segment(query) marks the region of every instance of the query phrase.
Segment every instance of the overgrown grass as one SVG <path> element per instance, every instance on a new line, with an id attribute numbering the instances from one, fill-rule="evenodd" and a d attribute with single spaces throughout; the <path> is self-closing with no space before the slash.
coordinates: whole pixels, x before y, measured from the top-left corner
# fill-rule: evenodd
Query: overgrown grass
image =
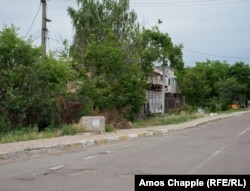
<path id="1" fill-rule="evenodd" d="M 155 126 L 162 125 L 177 124 L 181 123 L 194 119 L 202 117 L 201 115 L 196 113 L 191 114 L 183 113 L 185 114 L 180 114 L 178 115 L 174 114 L 170 115 L 166 115 L 162 116 L 160 115 L 152 117 L 142 120 L 135 122 L 134 125 L 136 127 L 140 127 Z"/>
<path id="2" fill-rule="evenodd" d="M 107 124 L 105 128 L 105 132 L 113 132 L 115 129 L 113 125 L 111 124 Z"/>
<path id="3" fill-rule="evenodd" d="M 32 140 L 49 138 L 56 137 L 58 137 L 68 135 L 73 135 L 78 133 L 82 133 L 82 130 L 81 130 L 74 125 L 63 125 L 60 129 L 48 128 L 41 132 L 38 132 L 38 128 L 34 128 L 18 129 L 12 132 L 6 133 L 4 135 L 0 136 L 0 144 L 7 143 Z"/>
<path id="4" fill-rule="evenodd" d="M 76 125 L 64 125 L 59 129 L 47 128 L 42 132 L 38 132 L 38 128 L 34 128 L 18 129 L 12 132 L 7 133 L 3 135 L 0 135 L 0 144 L 7 143 L 15 142 L 32 140 L 48 138 L 63 136 L 68 135 L 72 135 L 80 133 L 83 133 L 83 130 L 78 128 Z M 192 113 L 186 112 L 188 113 L 174 114 L 169 115 L 167 114 L 163 116 L 159 115 L 152 116 L 146 119 L 140 120 L 133 123 L 133 127 L 136 128 L 141 128 L 151 126 L 163 125 L 176 124 L 182 123 L 190 120 L 202 117 L 203 116 L 197 113 Z M 112 132 L 116 129 L 112 126 L 114 125 L 106 125 L 106 132 Z M 229 110 L 231 111 L 221 112 L 218 113 L 231 113 L 236 111 Z"/>

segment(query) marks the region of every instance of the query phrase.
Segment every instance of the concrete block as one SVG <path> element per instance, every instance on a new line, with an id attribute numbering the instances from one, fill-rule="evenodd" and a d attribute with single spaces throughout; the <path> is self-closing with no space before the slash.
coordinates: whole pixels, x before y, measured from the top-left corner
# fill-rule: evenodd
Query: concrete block
<path id="1" fill-rule="evenodd" d="M 97 132 L 101 133 L 105 132 L 105 117 L 101 116 L 85 116 L 80 118 L 79 127 L 85 131 Z"/>

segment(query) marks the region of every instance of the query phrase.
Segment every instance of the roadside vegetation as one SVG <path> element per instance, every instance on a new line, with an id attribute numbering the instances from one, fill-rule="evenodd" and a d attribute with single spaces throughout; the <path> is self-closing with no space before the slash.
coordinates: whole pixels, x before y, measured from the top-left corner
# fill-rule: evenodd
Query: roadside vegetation
<path id="1" fill-rule="evenodd" d="M 15 142 L 24 141 L 34 140 L 38 139 L 53 138 L 62 136 L 73 135 L 78 135 L 82 134 L 87 133 L 78 129 L 76 125 L 72 124 L 73 125 L 63 125 L 60 129 L 54 128 L 46 128 L 43 132 L 39 132 L 37 127 L 29 128 L 23 128 L 17 129 L 14 131 L 9 132 L 0 137 L 0 144 Z M 136 120 L 132 123 L 131 124 L 131 128 L 143 128 L 151 126 L 167 125 L 174 124 L 178 124 L 195 119 L 201 118 L 205 116 L 203 115 L 198 112 L 183 112 L 176 114 L 176 113 L 161 115 L 153 115 L 145 119 L 140 120 Z M 110 133 L 108 132 L 113 132 L 117 130 L 112 124 L 107 124 L 106 127 L 105 132 Z M 229 111 L 219 112 L 220 113 L 227 113 L 236 112 L 239 110 L 227 110 Z M 207 115 L 209 114 L 204 114 Z"/>
<path id="2" fill-rule="evenodd" d="M 177 123 L 195 118 L 197 108 L 201 107 L 208 112 L 228 111 L 231 104 L 236 104 L 240 107 L 246 107 L 246 100 L 250 100 L 250 69 L 249 64 L 238 62 L 231 65 L 226 62 L 215 61 L 197 62 L 194 67 L 184 67 L 182 56 L 183 44 L 174 44 L 168 33 L 160 32 L 161 19 L 153 28 L 145 28 L 138 23 L 135 11 L 129 9 L 129 0 L 114 1 L 112 0 L 92 1 L 78 0 L 78 9 L 68 8 L 68 14 L 71 19 L 75 34 L 70 45 L 66 39 L 62 42 L 62 50 L 42 54 L 43 47 L 35 47 L 31 39 L 24 39 L 18 35 L 18 29 L 14 25 L 5 27 L 0 33 L 0 143 L 45 138 L 82 133 L 73 125 L 79 121 L 81 116 L 100 115 L 105 116 L 107 132 L 123 128 L 139 127 L 149 125 L 163 125 Z M 150 116 L 139 121 L 137 117 L 146 100 L 147 77 L 153 69 L 153 64 L 157 62 L 175 70 L 182 96 L 186 98 L 187 104 L 185 109 L 178 107 L 174 116 L 169 112 L 165 117 Z M 179 114 L 180 109 L 185 112 Z"/>

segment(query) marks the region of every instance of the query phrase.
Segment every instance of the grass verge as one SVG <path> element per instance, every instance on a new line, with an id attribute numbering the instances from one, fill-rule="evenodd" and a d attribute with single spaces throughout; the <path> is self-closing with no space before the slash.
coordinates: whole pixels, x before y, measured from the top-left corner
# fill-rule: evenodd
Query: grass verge
<path id="1" fill-rule="evenodd" d="M 0 144 L 15 142 L 32 140 L 48 138 L 57 137 L 68 135 L 72 135 L 80 133 L 84 133 L 75 125 L 64 125 L 59 129 L 47 128 L 42 132 L 38 132 L 38 128 L 32 128 L 18 129 L 12 132 L 6 133 L 4 135 L 0 135 Z M 147 119 L 139 120 L 133 123 L 133 128 L 141 128 L 151 126 L 167 125 L 172 124 L 177 124 L 185 122 L 194 119 L 200 118 L 203 116 L 198 113 L 183 113 L 179 114 L 173 114 L 169 115 L 167 114 L 163 116 L 159 115 L 155 115 L 148 118 Z M 113 126 L 108 124 L 107 126 L 106 124 L 106 132 L 112 132 L 116 130 Z M 235 111 L 228 111 L 226 112 L 219 112 L 222 113 L 230 113 Z"/>
<path id="2" fill-rule="evenodd" d="M 176 114 L 160 116 L 162 115 L 156 115 L 152 117 L 142 120 L 137 121 L 134 123 L 134 127 L 138 127 L 138 128 L 142 127 L 153 126 L 163 125 L 176 124 L 182 123 L 190 120 L 195 119 L 202 117 L 202 115 L 195 113 L 191 114 L 187 114 L 186 113 L 177 115 Z"/>

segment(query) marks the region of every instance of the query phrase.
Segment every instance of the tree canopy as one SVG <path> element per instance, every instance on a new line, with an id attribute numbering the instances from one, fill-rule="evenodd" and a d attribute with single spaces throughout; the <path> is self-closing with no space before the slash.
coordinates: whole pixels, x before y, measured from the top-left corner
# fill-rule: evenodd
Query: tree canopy
<path id="1" fill-rule="evenodd" d="M 174 45 L 171 39 L 167 33 L 161 33 L 157 26 L 150 29 L 143 28 L 141 29 L 137 21 L 137 16 L 135 11 L 129 9 L 129 0 L 118 0 L 120 1 L 106 0 L 101 1 L 95 0 L 78 0 L 78 9 L 68 8 L 68 12 L 72 20 L 75 31 L 74 42 L 71 48 L 71 54 L 77 64 L 76 70 L 82 74 L 81 83 L 81 94 L 79 95 L 92 110 L 101 112 L 107 109 L 117 109 L 121 111 L 131 120 L 140 110 L 146 100 L 145 92 L 147 75 L 153 70 L 153 65 L 156 61 L 162 64 L 169 60 L 168 64 L 172 67 L 179 70 L 183 69 L 184 65 L 182 58 L 182 45 Z M 88 100 L 92 100 L 91 104 L 87 104 Z M 86 87 L 90 88 L 90 92 Z"/>
<path id="2" fill-rule="evenodd" d="M 207 107 L 213 110 L 228 109 L 230 104 L 236 103 L 241 106 L 245 106 L 246 100 L 249 100 L 249 86 L 250 82 L 249 77 L 250 73 L 250 69 L 249 65 L 244 63 L 240 62 L 230 65 L 228 63 L 224 62 L 207 60 L 206 62 L 197 62 L 196 65 L 197 66 L 186 68 L 184 72 L 180 78 L 180 86 L 182 95 L 186 96 L 188 103 L 198 106 Z"/>
<path id="3" fill-rule="evenodd" d="M 101 42 L 107 38 L 110 38 L 110 32 L 114 35 L 115 39 L 123 43 L 123 49 L 129 50 L 128 44 L 132 39 L 134 34 L 139 28 L 139 24 L 136 22 L 137 18 L 135 11 L 129 9 L 129 0 L 121 0 L 117 1 L 109 0 L 101 0 L 103 1 L 95 0 L 77 0 L 78 5 L 79 9 L 76 10 L 70 7 L 68 9 L 68 13 L 72 21 L 73 26 L 75 30 L 74 41 L 72 48 L 72 52 L 78 59 L 83 58 L 85 52 L 88 45 L 92 43 Z"/>
<path id="4" fill-rule="evenodd" d="M 1 132 L 5 132 L 7 130 L 32 126 L 37 126 L 42 129 L 48 126 L 58 126 L 60 123 L 60 109 L 57 104 L 56 95 L 66 93 L 66 84 L 69 78 L 69 67 L 67 63 L 64 63 L 57 60 L 51 55 L 41 57 L 41 48 L 33 47 L 30 40 L 26 41 L 17 36 L 17 30 L 14 26 L 3 28 L 0 34 L 0 112 L 0 128 Z"/>
<path id="5" fill-rule="evenodd" d="M 156 62 L 161 64 L 159 65 L 162 65 L 169 66 L 174 69 L 178 71 L 182 71 L 184 67 L 184 63 L 182 59 L 182 45 L 174 45 L 171 39 L 167 33 L 162 33 L 159 29 L 159 28 L 155 26 L 151 29 L 146 29 L 144 28 L 140 34 L 138 36 L 135 42 L 136 46 L 139 51 L 139 63 L 140 67 L 147 73 L 152 71 L 152 67 Z"/>

